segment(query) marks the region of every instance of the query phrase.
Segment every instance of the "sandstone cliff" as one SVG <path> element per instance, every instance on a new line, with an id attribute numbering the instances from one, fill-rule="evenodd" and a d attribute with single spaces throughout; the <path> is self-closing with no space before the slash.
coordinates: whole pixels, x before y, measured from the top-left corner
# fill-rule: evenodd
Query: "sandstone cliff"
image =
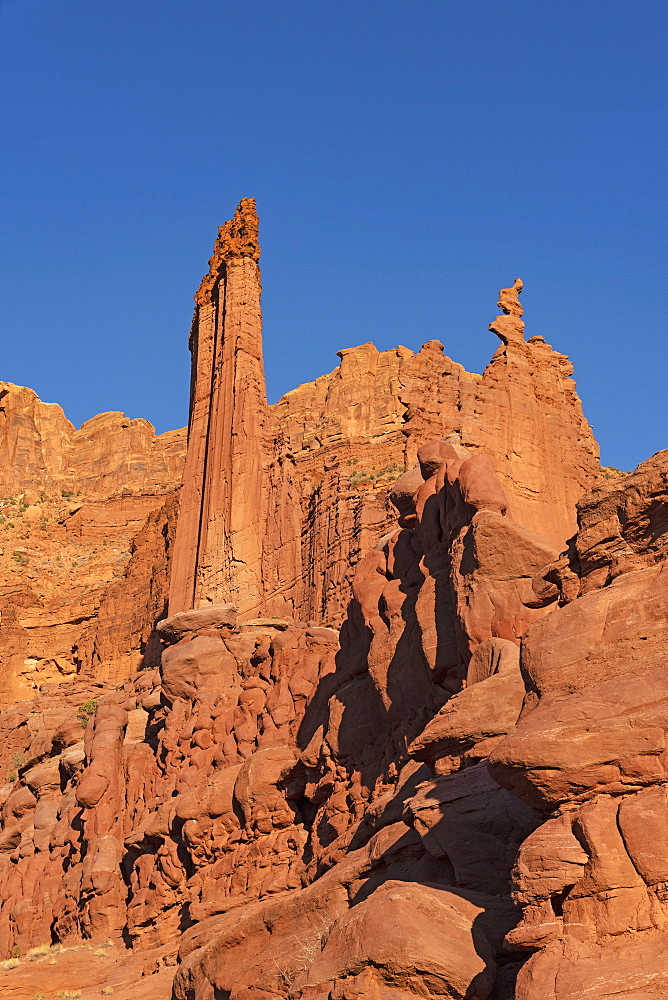
<path id="1" fill-rule="evenodd" d="M 2 791 L 4 871 L 0 885 L 0 938 L 6 953 L 25 953 L 56 937 L 66 948 L 49 959 L 66 976 L 70 950 L 83 940 L 112 954 L 129 941 L 155 996 L 169 996 L 165 973 L 179 951 L 173 996 L 198 1000 L 212 995 L 310 997 L 386 996 L 561 997 L 663 996 L 668 987 L 661 959 L 666 926 L 662 803 L 668 704 L 661 687 L 665 669 L 665 567 L 668 497 L 668 453 L 661 453 L 626 479 L 600 486 L 580 503 L 580 530 L 566 558 L 508 515 L 501 485 L 485 456 L 460 457 L 445 441 L 420 448 L 419 474 L 393 489 L 399 524 L 358 566 L 351 609 L 342 631 L 269 620 L 237 624 L 231 606 L 209 606 L 160 625 L 165 644 L 160 670 L 144 670 L 115 691 L 91 681 L 49 690 L 0 716 L 15 780 Z M 19 961 L 6 980 L 27 987 L 39 981 L 39 964 Z M 119 963 L 105 980 L 94 963 L 77 983 L 127 983 Z"/>
<path id="2" fill-rule="evenodd" d="M 11 997 L 81 990 L 82 1000 L 113 990 L 128 1000 L 402 1000 L 449 997 L 461 1000 L 659 1000 L 667 995 L 668 843 L 666 833 L 668 452 L 660 452 L 630 475 L 598 479 L 597 451 L 563 357 L 535 337 L 525 340 L 517 281 L 499 294 L 500 316 L 490 325 L 502 343 L 482 376 L 468 374 L 431 341 L 417 354 L 364 347 L 341 352 L 340 368 L 266 406 L 259 339 L 259 248 L 254 204 L 248 199 L 220 233 L 209 272 L 198 293 L 193 339 L 193 393 L 183 497 L 173 544 L 176 501 L 147 512 L 122 579 L 110 581 L 79 641 L 87 667 L 0 712 L 0 910 L 1 988 Z M 95 531 L 85 506 L 67 513 L 72 532 Z M 155 628 L 173 549 L 170 613 Z M 32 470 L 47 452 L 21 445 Z M 19 642 L 19 614 L 1 625 Z M 105 509 L 143 494 L 102 497 Z M 120 655 L 123 670 L 106 669 Z"/>
<path id="3" fill-rule="evenodd" d="M 258 225 L 253 199 L 242 201 L 233 220 L 220 228 L 209 270 L 198 291 L 190 344 L 192 353 L 192 392 L 186 468 L 170 596 L 171 612 L 221 601 L 234 601 L 242 614 L 292 616 L 339 626 L 345 614 L 350 586 L 350 569 L 371 539 L 363 536 L 363 526 L 370 523 L 379 534 L 392 518 L 382 487 L 415 463 L 418 448 L 429 440 L 447 439 L 471 452 L 487 453 L 494 462 L 514 518 L 561 549 L 575 529 L 575 503 L 599 473 L 598 450 L 570 378 L 572 366 L 537 335 L 525 342 L 518 283 L 500 293 L 499 306 L 504 312 L 490 326 L 503 342 L 482 376 L 471 374 L 445 356 L 440 342 L 430 340 L 417 355 L 405 348 L 379 353 L 372 343 L 340 352 L 340 368 L 287 394 L 274 407 L 267 407 L 262 358 Z"/>
<path id="4" fill-rule="evenodd" d="M 165 547 L 168 542 L 162 533 L 170 517 L 175 521 L 174 492 L 180 480 L 186 435 L 180 430 L 156 436 L 151 425 L 144 419 L 129 420 L 121 413 L 100 414 L 76 430 L 57 405 L 42 403 L 32 390 L 0 382 L 0 703 L 30 694 L 42 684 L 93 669 L 100 678 L 120 679 L 138 666 L 157 617 L 163 614 L 167 591 Z M 97 635 L 98 615 L 105 619 L 106 641 Z M 118 619 L 109 630 L 109 606 L 114 600 Z M 157 572 L 156 561 L 163 558 L 162 572 Z"/>

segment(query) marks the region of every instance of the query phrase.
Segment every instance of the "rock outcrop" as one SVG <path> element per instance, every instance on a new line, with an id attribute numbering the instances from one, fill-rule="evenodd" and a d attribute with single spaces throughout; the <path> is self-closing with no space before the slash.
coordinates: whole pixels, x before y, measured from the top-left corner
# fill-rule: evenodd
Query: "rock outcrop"
<path id="1" fill-rule="evenodd" d="M 185 433 L 178 430 L 157 436 L 146 419 L 129 420 L 120 413 L 100 414 L 75 431 L 58 405 L 42 403 L 31 390 L 0 382 L 0 700 L 0 705 L 33 693 L 40 685 L 92 671 L 100 678 L 119 680 L 135 670 L 146 652 L 156 619 L 163 616 L 168 589 L 167 564 L 176 515 L 175 491 L 183 468 Z"/>
<path id="2" fill-rule="evenodd" d="M 668 452 L 663 451 L 617 482 L 602 484 L 579 503 L 580 528 L 569 556 L 540 574 L 535 588 L 542 603 L 555 609 L 526 633 L 521 658 L 527 689 L 524 711 L 516 727 L 493 750 L 490 763 L 493 777 L 527 802 L 539 807 L 549 818 L 521 847 L 513 874 L 514 896 L 523 909 L 523 922 L 508 936 L 510 946 L 533 953 L 518 981 L 517 1000 L 536 997 L 664 997 L 668 990 L 665 938 L 668 921 L 668 843 L 666 821 L 668 706 L 666 626 L 668 622 L 667 552 L 668 530 Z"/>
<path id="3" fill-rule="evenodd" d="M 192 358 L 191 400 L 186 463 L 170 593 L 170 613 L 214 603 L 221 594 L 244 609 L 258 610 L 264 593 L 262 574 L 262 542 L 267 520 L 267 493 L 263 480 L 268 461 L 268 413 L 262 356 L 258 224 L 254 200 L 242 200 L 233 219 L 220 228 L 209 270 L 196 294 L 196 309 L 190 339 Z"/>
<path id="4" fill-rule="evenodd" d="M 28 491 L 59 491 L 104 498 L 129 490 L 141 490 L 150 485 L 172 486 L 180 481 L 184 456 L 184 431 L 172 431 L 156 436 L 152 426 L 146 419 L 129 419 L 121 412 L 103 413 L 90 419 L 77 430 L 67 419 L 60 406 L 42 402 L 31 389 L 0 381 L 0 491 L 4 497 Z"/>
<path id="5" fill-rule="evenodd" d="M 122 580 L 111 581 L 77 643 L 87 666 L 0 711 L 0 912 L 1 988 L 17 998 L 41 990 L 45 962 L 54 988 L 80 988 L 82 1000 L 118 989 L 126 1000 L 403 1000 L 447 997 L 468 1000 L 660 999 L 667 994 L 668 844 L 666 831 L 668 452 L 661 452 L 627 476 L 596 480 L 597 450 L 574 390 L 567 361 L 537 338 L 524 339 L 519 280 L 499 294 L 500 315 L 491 326 L 502 343 L 482 377 L 465 373 L 432 341 L 420 351 L 377 352 L 373 345 L 342 352 L 339 369 L 267 406 L 261 362 L 257 218 L 250 199 L 220 231 L 209 273 L 198 292 L 193 338 L 193 399 L 182 501 L 174 538 L 176 498 L 147 511 Z M 68 515 L 69 531 L 92 532 L 91 499 Z M 26 630 L 24 610 L 0 625 L 16 646 Z M 76 976 L 74 952 L 87 947 L 91 958 Z M 170 615 L 160 615 L 171 565 Z M 123 670 L 108 669 L 122 650 Z"/>
<path id="6" fill-rule="evenodd" d="M 191 338 L 192 392 L 186 467 L 171 583 L 170 614 L 212 603 L 235 602 L 241 615 L 273 614 L 340 625 L 345 617 L 353 567 L 377 536 L 392 525 L 386 487 L 415 463 L 418 448 L 430 440 L 446 439 L 469 454 L 482 453 L 493 461 L 514 520 L 561 550 L 575 529 L 575 503 L 598 474 L 598 450 L 576 395 L 568 360 L 536 336 L 525 342 L 518 283 L 500 293 L 502 313 L 490 326 L 503 342 L 482 376 L 471 374 L 445 356 L 439 341 L 429 341 L 417 355 L 405 348 L 379 353 L 373 344 L 338 352 L 342 362 L 336 371 L 287 394 L 275 406 L 267 406 L 262 358 L 258 222 L 253 199 L 242 201 L 233 220 L 221 227 L 208 271 L 198 291 Z"/>
<path id="7" fill-rule="evenodd" d="M 411 651 L 417 625 L 415 589 L 400 594 L 400 550 L 405 549 L 403 579 L 416 581 L 431 552 L 425 509 L 416 507 L 413 528 L 398 528 L 386 546 L 397 555 L 385 571 L 383 590 L 395 592 L 389 628 L 380 614 L 366 624 L 364 616 L 380 598 L 369 586 L 365 559 L 358 568 L 353 604 L 341 647 L 336 630 L 271 620 L 231 624 L 229 612 L 200 611 L 161 630 L 170 642 L 163 651 L 160 672 L 144 670 L 116 692 L 101 694 L 83 735 L 88 689 L 65 694 L 71 708 L 56 710 L 64 692 L 57 688 L 9 719 L 20 760 L 17 780 L 7 788 L 3 814 L 8 863 L 1 889 L 0 930 L 6 951 L 26 951 L 43 943 L 47 930 L 65 944 L 125 939 L 152 956 L 180 943 L 181 965 L 173 987 L 177 998 L 257 988 L 271 995 L 327 996 L 343 981 L 351 990 L 398 989 L 409 980 L 409 993 L 489 997 L 500 965 L 513 966 L 502 939 L 518 919 L 507 893 L 514 849 L 538 824 L 533 811 L 488 779 L 478 750 L 469 753 L 470 770 L 436 777 L 406 753 L 406 744 L 450 697 L 421 648 Z M 469 528 L 476 515 L 460 506 L 465 474 L 444 488 L 442 515 L 458 505 L 463 524 L 451 517 L 448 539 Z M 423 469 L 431 496 L 449 464 L 466 465 L 444 446 L 445 460 L 432 475 L 433 448 Z M 477 490 L 478 514 L 499 495 L 499 485 L 487 468 L 487 490 Z M 449 598 L 434 600 L 437 618 L 454 606 Z M 61 777 L 41 784 L 34 776 L 44 773 Z M 457 588 L 457 572 L 450 567 L 449 586 Z M 499 631 L 491 616 L 489 634 Z M 469 642 L 460 644 L 465 661 Z"/>

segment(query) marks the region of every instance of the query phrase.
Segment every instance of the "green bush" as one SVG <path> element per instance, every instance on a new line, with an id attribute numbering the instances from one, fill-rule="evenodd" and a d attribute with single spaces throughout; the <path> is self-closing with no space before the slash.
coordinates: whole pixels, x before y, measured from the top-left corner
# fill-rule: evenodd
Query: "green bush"
<path id="1" fill-rule="evenodd" d="M 604 478 L 617 478 L 629 474 L 629 473 L 621 470 L 616 467 L 612 466 L 605 467 L 601 466 L 598 474 Z"/>
<path id="2" fill-rule="evenodd" d="M 77 715 L 82 728 L 85 729 L 91 716 L 94 716 L 98 707 L 98 701 L 91 699 L 89 699 L 78 708 Z"/>

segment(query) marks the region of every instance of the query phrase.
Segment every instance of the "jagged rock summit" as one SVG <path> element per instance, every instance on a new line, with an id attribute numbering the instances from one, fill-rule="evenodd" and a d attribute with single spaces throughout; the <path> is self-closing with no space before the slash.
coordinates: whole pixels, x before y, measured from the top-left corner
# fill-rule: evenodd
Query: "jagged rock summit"
<path id="1" fill-rule="evenodd" d="M 341 580 L 333 562 L 350 564 L 353 553 L 343 540 L 350 529 L 339 520 L 388 522 L 388 511 L 368 510 L 368 499 L 348 496 L 351 487 L 376 483 L 378 475 L 414 465 L 418 448 L 429 440 L 452 437 L 471 452 L 483 451 L 493 458 L 516 519 L 562 547 L 575 528 L 574 503 L 598 472 L 598 451 L 569 377 L 573 368 L 538 337 L 525 344 L 519 281 L 499 294 L 503 314 L 490 325 L 504 343 L 481 378 L 446 358 L 441 343 L 431 340 L 418 355 L 405 348 L 379 353 L 372 344 L 340 352 L 340 369 L 284 396 L 273 408 L 267 405 L 262 356 L 258 224 L 254 199 L 242 200 L 232 221 L 220 228 L 209 270 L 198 290 L 190 344 L 192 355 L 192 392 L 186 464 L 172 570 L 170 614 L 211 602 L 232 601 L 242 614 L 274 613 L 341 625 L 350 583 L 348 575 Z M 339 497 L 345 509 L 331 516 Z M 312 577 L 325 576 L 322 590 Z M 546 436 L 553 442 L 551 453 L 545 448 Z"/>
<path id="2" fill-rule="evenodd" d="M 148 495 L 144 525 L 132 524 L 132 555 L 87 619 L 91 656 L 74 660 L 65 680 L 48 678 L 9 703 L 29 646 L 28 606 L 46 642 L 67 641 L 25 564 L 17 563 L 13 590 L 14 614 L 0 626 L 13 658 L 3 661 L 5 699 L 0 746 L 7 782 L 0 790 L 0 985 L 8 998 L 118 995 L 127 1000 L 437 1000 L 634 1000 L 667 996 L 666 675 L 668 452 L 660 452 L 630 475 L 601 478 L 596 445 L 577 398 L 568 360 L 536 336 L 525 339 L 518 279 L 498 297 L 502 314 L 489 326 L 502 342 L 481 377 L 447 358 L 439 341 L 379 353 L 372 343 L 341 351 L 339 368 L 267 405 L 262 364 L 258 225 L 254 201 L 246 199 L 220 232 L 197 298 L 192 334 L 192 397 L 182 489 L 158 507 L 148 468 L 100 491 L 86 487 L 64 514 L 58 475 L 78 486 L 66 423 L 23 389 L 21 420 L 3 410 L 12 448 L 11 490 L 47 485 L 21 513 L 51 502 L 61 533 L 45 532 L 53 552 L 67 552 L 76 523 L 104 540 L 122 531 L 93 512 Z M 150 455 L 164 455 L 161 439 L 148 438 Z M 23 528 L 31 546 L 41 517 Z M 135 660 L 118 657 L 133 636 Z M 113 466 L 103 443 L 96 462 Z"/>

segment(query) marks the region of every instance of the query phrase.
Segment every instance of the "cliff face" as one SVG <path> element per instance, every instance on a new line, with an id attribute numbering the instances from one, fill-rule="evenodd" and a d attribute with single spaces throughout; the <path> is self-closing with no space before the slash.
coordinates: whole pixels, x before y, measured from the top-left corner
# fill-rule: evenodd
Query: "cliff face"
<path id="1" fill-rule="evenodd" d="M 32 390 L 0 382 L 0 615 L 0 704 L 30 694 L 42 684 L 92 670 L 104 678 L 119 679 L 138 666 L 156 618 L 164 612 L 167 590 L 164 526 L 175 519 L 174 492 L 180 480 L 185 448 L 185 432 L 178 431 L 156 436 L 151 425 L 143 419 L 129 420 L 121 413 L 100 414 L 76 430 L 56 404 L 43 404 Z M 106 617 L 113 598 L 119 620 L 103 639 L 97 636 L 98 616 Z M 162 572 L 156 572 L 156 560 L 163 559 Z M 148 518 L 155 530 L 143 530 Z M 106 646 L 103 659 L 98 654 L 102 642 Z"/>
<path id="2" fill-rule="evenodd" d="M 563 556 L 508 515 L 502 486 L 484 455 L 461 457 L 444 441 L 419 449 L 420 471 L 394 487 L 398 524 L 359 564 L 352 603 L 340 637 L 335 630 L 268 620 L 235 624 L 231 607 L 210 606 L 165 622 L 161 670 L 145 670 L 115 691 L 85 680 L 47 692 L 0 715 L 8 761 L 19 777 L 4 788 L 0 938 L 6 953 L 27 951 L 54 936 L 66 949 L 49 959 L 72 985 L 125 984 L 126 996 L 142 996 L 112 961 L 105 979 L 94 963 L 74 980 L 68 950 L 82 940 L 106 946 L 111 957 L 128 940 L 156 997 L 169 997 L 164 965 L 180 947 L 172 994 L 180 999 L 253 993 L 281 997 L 413 996 L 601 998 L 665 996 L 665 847 L 662 834 L 668 699 L 662 687 L 665 670 L 665 539 L 668 528 L 668 453 L 661 453 L 625 479 L 599 486 L 580 503 L 580 529 L 569 555 Z M 6 976 L 26 990 L 39 982 L 40 964 L 20 963 Z M 80 722 L 92 697 L 99 703 L 84 732 Z"/>
<path id="3" fill-rule="evenodd" d="M 388 462 L 408 468 L 415 464 L 418 447 L 431 439 L 451 439 L 472 451 L 481 451 L 492 456 L 514 517 L 533 530 L 540 531 L 558 548 L 576 531 L 575 504 L 599 472 L 598 449 L 576 393 L 569 361 L 536 336 L 524 341 L 523 325 L 518 315 L 516 337 L 503 343 L 481 376 L 470 373 L 444 355 L 440 341 L 430 341 L 416 354 L 406 348 L 379 353 L 372 344 L 340 352 L 341 364 L 334 372 L 287 394 L 272 408 L 301 472 L 316 477 L 325 463 L 346 467 L 363 463 L 374 474 Z M 502 325 L 503 315 L 489 326 L 496 332 Z M 515 288 L 515 309 L 521 311 Z"/>
<path id="4" fill-rule="evenodd" d="M 569 361 L 536 336 L 525 342 L 520 301 L 521 281 L 500 293 L 501 315 L 490 326 L 503 342 L 482 376 L 472 375 L 446 357 L 439 341 L 428 342 L 417 355 L 405 348 L 379 353 L 372 343 L 340 352 L 340 368 L 287 394 L 274 407 L 267 407 L 262 359 L 258 224 L 253 200 L 242 201 L 233 220 L 221 227 L 208 272 L 198 290 L 192 334 L 192 392 L 187 459 L 170 599 L 170 612 L 232 600 L 243 615 L 272 614 L 341 625 L 350 587 L 349 573 L 364 545 L 361 525 L 389 526 L 391 515 L 381 488 L 415 463 L 418 448 L 429 440 L 443 439 L 492 457 L 514 518 L 561 548 L 575 529 L 574 504 L 598 473 L 598 449 L 575 392 Z M 325 579 L 324 587 L 313 589 L 313 576 Z"/>
<path id="5" fill-rule="evenodd" d="M 150 485 L 172 486 L 180 481 L 183 467 L 184 431 L 173 431 L 157 436 L 151 424 L 145 419 L 129 419 L 121 412 L 103 413 L 86 422 L 77 430 L 66 418 L 60 406 L 42 402 L 31 389 L 0 381 L 0 490 L 5 497 L 26 491 L 72 491 L 98 497 L 107 497 L 124 490 L 143 489 Z"/>
<path id="6" fill-rule="evenodd" d="M 242 201 L 233 220 L 220 228 L 209 270 L 197 292 L 195 316 L 190 341 L 192 356 L 191 403 L 186 464 L 170 594 L 170 608 L 174 612 L 217 601 L 222 593 L 245 609 L 257 608 L 262 598 L 261 558 L 263 533 L 266 526 L 266 491 L 263 487 L 263 472 L 268 463 L 268 414 L 262 357 L 258 225 L 253 199 Z"/>
<path id="7" fill-rule="evenodd" d="M 431 341 L 417 354 L 363 347 L 341 352 L 340 368 L 266 406 L 260 349 L 257 222 L 253 202 L 245 201 L 221 233 L 198 296 L 193 337 L 193 393 L 185 477 L 178 523 L 174 496 L 146 512 L 122 579 L 110 581 L 79 641 L 88 668 L 7 707 L 0 716 L 0 909 L 1 986 L 8 996 L 30 996 L 45 984 L 91 999 L 106 988 L 132 1000 L 366 1000 L 452 997 L 462 1000 L 632 1000 L 667 996 L 668 850 L 666 818 L 668 452 L 661 452 L 628 476 L 595 479 L 597 452 L 563 357 L 535 337 L 525 341 L 518 282 L 499 294 L 500 315 L 491 325 L 502 344 L 482 376 L 468 374 Z M 144 493 L 92 498 L 66 514 L 67 537 L 96 531 L 96 502 L 109 512 Z M 173 551 L 170 614 L 155 629 Z M 1 624 L 18 643 L 26 611 Z M 122 676 L 107 669 L 115 657 L 125 657 Z M 30 468 L 47 467 L 31 436 L 34 459 Z M 143 669 L 133 670 L 133 656 L 144 646 Z"/>

